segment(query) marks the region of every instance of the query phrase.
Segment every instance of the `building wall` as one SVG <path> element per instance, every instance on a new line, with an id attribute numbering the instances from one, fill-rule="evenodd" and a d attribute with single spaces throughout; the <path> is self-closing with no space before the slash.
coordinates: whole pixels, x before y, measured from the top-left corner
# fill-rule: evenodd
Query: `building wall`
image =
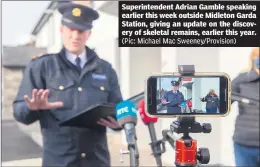
<path id="1" fill-rule="evenodd" d="M 48 23 L 46 23 L 46 24 L 37 35 L 35 41 L 36 41 L 35 43 L 36 47 L 43 47 L 48 48 Z"/>
<path id="2" fill-rule="evenodd" d="M 62 44 L 60 31 L 61 19 L 61 14 L 56 10 L 55 10 L 50 18 L 48 22 L 48 37 L 49 41 L 48 46 L 48 53 L 54 53 L 59 52 L 60 48 L 61 50 Z"/>
<path id="3" fill-rule="evenodd" d="M 62 45 L 61 37 L 60 32 L 61 14 L 56 10 L 55 10 L 49 19 L 39 32 L 36 37 L 36 47 L 46 47 L 48 53 L 55 53 L 59 51 L 61 49 Z"/>
<path id="4" fill-rule="evenodd" d="M 2 83 L 3 81 L 3 106 L 4 108 L 8 108 L 12 107 L 12 104 L 17 94 L 17 91 L 19 87 L 23 74 L 23 72 L 24 68 L 2 68 L 3 71 L 2 71 L 4 75 L 3 75 L 2 79 L 3 79 Z"/>

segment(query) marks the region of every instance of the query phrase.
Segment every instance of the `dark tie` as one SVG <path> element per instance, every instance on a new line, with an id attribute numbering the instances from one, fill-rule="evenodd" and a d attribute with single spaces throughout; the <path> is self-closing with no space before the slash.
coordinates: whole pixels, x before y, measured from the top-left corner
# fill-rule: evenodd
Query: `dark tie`
<path id="1" fill-rule="evenodd" d="M 75 61 L 76 61 L 76 67 L 77 67 L 79 71 L 81 71 L 81 67 L 80 62 L 81 64 L 81 60 L 78 56 Z"/>

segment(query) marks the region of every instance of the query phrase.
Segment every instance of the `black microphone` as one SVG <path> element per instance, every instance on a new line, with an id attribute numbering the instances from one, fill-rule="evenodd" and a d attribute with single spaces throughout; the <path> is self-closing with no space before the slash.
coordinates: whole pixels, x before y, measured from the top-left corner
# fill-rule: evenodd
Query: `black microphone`
<path id="1" fill-rule="evenodd" d="M 246 104 L 251 105 L 259 106 L 259 101 L 252 99 L 248 99 L 250 98 L 243 97 L 237 94 L 233 93 L 231 95 L 231 100 L 234 101 L 238 101 L 238 102 Z"/>

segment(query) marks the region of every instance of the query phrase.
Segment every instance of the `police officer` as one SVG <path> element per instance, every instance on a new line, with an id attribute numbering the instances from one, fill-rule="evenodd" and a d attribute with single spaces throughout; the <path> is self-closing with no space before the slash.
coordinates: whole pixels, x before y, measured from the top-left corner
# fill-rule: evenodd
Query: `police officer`
<path id="1" fill-rule="evenodd" d="M 219 107 L 219 99 L 217 95 L 216 95 L 214 90 L 212 89 L 210 89 L 208 94 L 203 98 L 201 98 L 199 99 L 203 102 L 206 102 L 206 112 L 209 113 L 217 113 L 217 111 Z"/>
<path id="2" fill-rule="evenodd" d="M 116 73 L 110 64 L 98 57 L 96 53 L 85 44 L 90 35 L 90 31 L 92 27 L 92 21 L 97 19 L 99 16 L 97 12 L 91 8 L 69 2 L 61 5 L 58 9 L 62 16 L 62 24 L 60 29 L 64 45 L 60 52 L 55 54 L 46 54 L 31 61 L 27 67 L 16 97 L 13 104 L 14 112 L 14 116 L 16 120 L 27 125 L 39 120 L 43 139 L 43 155 L 42 166 L 84 167 L 87 166 L 110 166 L 110 157 L 108 149 L 106 134 L 106 127 L 114 129 L 118 129 L 119 127 L 115 119 L 109 117 L 108 120 L 101 119 L 97 122 L 105 128 L 101 129 L 91 129 L 71 127 L 63 127 L 59 125 L 61 121 L 70 118 L 91 105 L 103 102 L 116 103 L 120 102 L 122 98 Z"/>
<path id="3" fill-rule="evenodd" d="M 180 103 L 184 101 L 184 97 L 182 93 L 179 90 L 179 82 L 177 81 L 171 81 L 172 89 L 172 90 L 165 93 L 163 98 L 162 100 L 162 104 L 168 105 L 167 106 L 167 113 L 181 113 L 181 110 Z"/>

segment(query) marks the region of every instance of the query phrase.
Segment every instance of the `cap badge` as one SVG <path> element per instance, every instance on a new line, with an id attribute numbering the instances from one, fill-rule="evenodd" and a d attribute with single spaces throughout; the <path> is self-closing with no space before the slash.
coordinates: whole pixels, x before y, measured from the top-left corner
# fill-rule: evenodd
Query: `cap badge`
<path id="1" fill-rule="evenodd" d="M 81 9 L 77 8 L 74 8 L 72 11 L 72 15 L 76 17 L 79 17 L 81 14 Z"/>

